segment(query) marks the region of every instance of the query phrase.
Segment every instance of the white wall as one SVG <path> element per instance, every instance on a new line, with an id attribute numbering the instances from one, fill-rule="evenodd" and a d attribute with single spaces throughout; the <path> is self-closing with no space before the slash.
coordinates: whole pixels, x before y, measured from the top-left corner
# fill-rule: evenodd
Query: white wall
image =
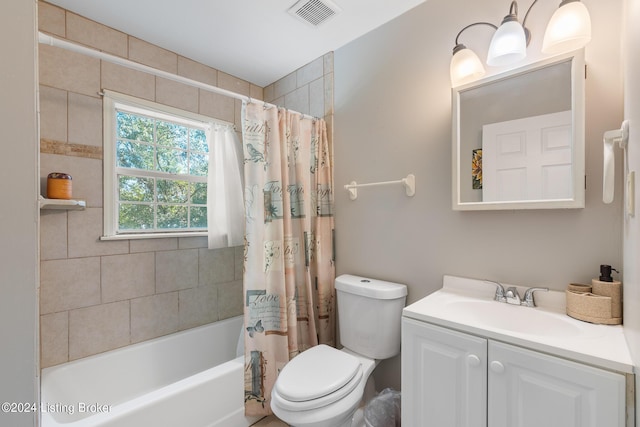
<path id="1" fill-rule="evenodd" d="M 636 172 L 636 186 L 635 199 L 639 198 L 640 194 L 637 189 L 640 188 L 640 84 L 637 77 L 640 72 L 640 28 L 637 24 L 640 19 L 640 2 L 632 0 L 625 0 L 625 8 L 624 56 L 625 84 L 625 118 L 630 121 L 630 138 L 628 151 L 629 161 L 629 170 Z M 624 314 L 625 332 L 635 365 L 640 367 L 640 265 L 639 261 L 640 253 L 640 205 L 636 199 L 635 205 L 636 215 L 632 218 L 626 219 L 624 225 Z M 640 375 L 636 374 L 636 406 L 639 406 Z M 639 419 L 636 425 L 640 425 Z"/>
<path id="2" fill-rule="evenodd" d="M 2 155 L 0 162 L 0 186 L 4 199 L 0 206 L 0 358 L 0 402 L 36 402 L 38 385 L 36 380 L 37 362 L 37 309 L 36 302 L 38 254 L 37 162 L 38 138 L 36 115 L 35 2 L 22 0 L 4 0 L 0 20 L 0 119 Z M 0 410 L 0 426 L 31 426 L 36 424 L 36 415 L 32 413 L 6 413 Z"/>
<path id="3" fill-rule="evenodd" d="M 449 64 L 456 34 L 465 25 L 478 21 L 499 22 L 508 10 L 508 1 L 429 0 L 411 11 L 335 52 L 335 116 L 336 254 L 338 273 L 352 273 L 405 283 L 409 286 L 409 302 L 415 301 L 440 288 L 443 274 L 485 278 L 526 286 L 546 286 L 560 290 L 570 282 L 586 283 L 597 274 L 602 263 L 622 268 L 622 216 L 619 185 L 614 205 L 604 205 L 601 200 L 602 160 L 602 132 L 621 126 L 623 107 L 620 55 L 620 26 L 623 0 L 608 1 L 584 0 L 593 20 L 593 40 L 585 51 L 589 74 L 586 84 L 586 167 L 587 175 L 586 208 L 582 210 L 454 212 L 451 208 L 451 128 Z M 357 201 L 350 201 L 342 186 L 350 181 L 367 182 L 398 179 L 411 172 L 416 175 L 416 196 L 408 199 L 400 187 L 381 187 L 361 190 Z M 544 27 L 559 2 L 538 2 L 528 18 L 533 35 L 529 60 L 539 58 Z M 476 51 L 486 51 L 492 31 L 487 27 L 474 27 L 459 40 Z M 377 372 L 378 388 L 388 385 L 399 387 L 399 362 L 397 358 L 382 365 Z"/>

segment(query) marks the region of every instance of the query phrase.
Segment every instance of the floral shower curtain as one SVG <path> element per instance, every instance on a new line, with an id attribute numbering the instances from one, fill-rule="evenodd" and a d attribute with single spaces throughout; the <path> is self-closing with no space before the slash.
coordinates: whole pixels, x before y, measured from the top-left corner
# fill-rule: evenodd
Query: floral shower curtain
<path id="1" fill-rule="evenodd" d="M 333 213 L 333 171 L 325 121 L 320 119 L 303 119 L 299 113 L 251 102 L 243 104 L 243 141 L 245 184 L 244 318 L 245 326 L 245 414 L 250 415 L 266 415 L 270 413 L 271 390 L 279 372 L 289 360 L 301 352 L 320 343 L 335 345 L 335 307 L 333 239 L 334 228 Z"/>

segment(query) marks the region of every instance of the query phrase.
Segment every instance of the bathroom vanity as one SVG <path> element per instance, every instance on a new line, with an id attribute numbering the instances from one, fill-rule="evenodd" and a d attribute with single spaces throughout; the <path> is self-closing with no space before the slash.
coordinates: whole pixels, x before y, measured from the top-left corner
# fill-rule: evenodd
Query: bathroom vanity
<path id="1" fill-rule="evenodd" d="M 621 326 L 594 325 L 569 318 L 565 313 L 563 292 L 534 293 L 537 307 L 523 307 L 493 300 L 497 284 L 486 281 L 445 276 L 442 289 L 404 308 L 402 326 L 402 423 L 408 426 L 466 427 L 603 427 L 632 427 L 634 422 L 634 392 L 633 367 Z M 525 288 L 518 288 L 520 295 L 524 295 Z"/>

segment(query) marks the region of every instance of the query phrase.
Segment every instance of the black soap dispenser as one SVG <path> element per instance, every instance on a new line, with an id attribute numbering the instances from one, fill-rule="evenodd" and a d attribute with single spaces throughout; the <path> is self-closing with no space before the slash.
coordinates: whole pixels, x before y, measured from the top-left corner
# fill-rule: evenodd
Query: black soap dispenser
<path id="1" fill-rule="evenodd" d="M 621 282 L 613 279 L 612 272 L 620 273 L 609 265 L 600 265 L 600 274 L 599 279 L 592 279 L 592 290 L 593 294 L 611 298 L 611 316 L 615 319 L 620 319 L 620 324 L 622 321 L 622 286 Z"/>
<path id="2" fill-rule="evenodd" d="M 600 265 L 600 275 L 599 280 L 603 282 L 613 282 L 613 279 L 611 275 L 612 274 L 612 270 L 618 272 L 609 265 Z"/>

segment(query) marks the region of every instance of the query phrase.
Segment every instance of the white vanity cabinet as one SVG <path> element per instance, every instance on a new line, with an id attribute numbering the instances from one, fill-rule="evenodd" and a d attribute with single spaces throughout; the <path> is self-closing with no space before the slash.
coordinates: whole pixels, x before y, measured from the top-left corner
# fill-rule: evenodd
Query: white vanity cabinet
<path id="1" fill-rule="evenodd" d="M 624 427 L 626 422 L 625 409 L 625 375 L 491 339 L 404 317 L 402 325 L 402 425 L 413 427 Z"/>
<path id="2" fill-rule="evenodd" d="M 402 324 L 402 354 L 401 358 L 402 382 L 402 394 L 401 417 L 403 425 L 409 427 L 487 427 L 487 339 L 477 337 L 411 319 L 404 318 Z"/>

